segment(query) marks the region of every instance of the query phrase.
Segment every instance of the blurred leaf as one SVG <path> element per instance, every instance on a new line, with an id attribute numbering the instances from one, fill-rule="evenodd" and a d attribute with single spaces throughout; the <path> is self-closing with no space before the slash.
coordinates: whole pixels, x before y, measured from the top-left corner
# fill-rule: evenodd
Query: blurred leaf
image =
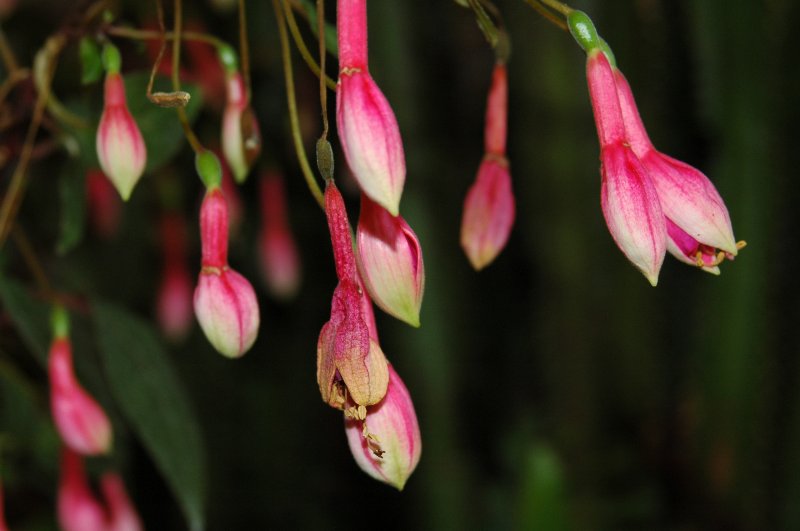
<path id="1" fill-rule="evenodd" d="M 557 531 L 569 529 L 567 522 L 562 469 L 557 456 L 551 448 L 541 444 L 537 444 L 530 448 L 525 457 L 522 472 L 522 485 L 519 491 L 519 520 L 517 528 L 524 529 L 534 529 L 542 531 Z"/>
<path id="2" fill-rule="evenodd" d="M 88 36 L 81 39 L 79 46 L 79 54 L 82 68 L 81 75 L 81 83 L 87 85 L 95 82 L 101 78 L 103 70 L 99 48 L 94 40 Z"/>
<path id="3" fill-rule="evenodd" d="M 110 387 L 131 428 L 135 432 L 165 478 L 182 508 L 192 530 L 204 529 L 205 464 L 199 426 L 187 396 L 165 349 L 150 326 L 125 310 L 112 304 L 98 302 L 93 305 L 96 332 Z"/>
<path id="4" fill-rule="evenodd" d="M 85 169 L 77 159 L 72 159 L 62 170 L 59 181 L 59 192 L 61 205 L 60 220 L 60 233 L 57 245 L 57 252 L 62 255 L 67 253 L 79 244 L 84 233 L 86 214 Z"/>
<path id="5" fill-rule="evenodd" d="M 50 305 L 32 297 L 27 289 L 21 284 L 11 279 L 7 278 L 4 271 L 0 276 L 0 297 L 6 310 L 25 344 L 40 364 L 46 368 L 50 336 L 51 336 L 49 319 L 50 313 Z"/>

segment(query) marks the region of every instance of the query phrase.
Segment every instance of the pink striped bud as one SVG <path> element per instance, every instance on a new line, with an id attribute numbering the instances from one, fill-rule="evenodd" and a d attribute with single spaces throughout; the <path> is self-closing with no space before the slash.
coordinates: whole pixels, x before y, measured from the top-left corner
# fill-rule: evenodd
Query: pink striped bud
<path id="1" fill-rule="evenodd" d="M 124 83 L 120 73 L 111 71 L 106 74 L 104 93 L 104 106 L 97 132 L 96 148 L 101 168 L 114 185 L 122 198 L 127 201 L 146 166 L 146 148 L 140 131 L 127 106 Z"/>
<path id="2" fill-rule="evenodd" d="M 284 300 L 292 298 L 298 290 L 301 279 L 301 266 L 299 254 L 289 224 L 287 212 L 287 204 L 282 177 L 276 173 L 267 173 L 261 179 L 260 195 L 262 216 L 262 225 L 258 242 L 261 267 L 264 280 L 271 293 L 276 297 Z"/>
<path id="3" fill-rule="evenodd" d="M 605 54 L 595 48 L 588 54 L 587 67 L 587 78 L 601 149 L 601 206 L 611 235 L 624 254 L 645 276 L 654 287 L 657 283 L 658 276 L 666 251 L 666 225 L 656 189 L 648 173 L 628 144 L 624 122 L 612 69 Z"/>
<path id="4" fill-rule="evenodd" d="M 191 328 L 193 307 L 192 303 L 193 291 L 191 275 L 187 266 L 186 247 L 186 230 L 183 219 L 177 213 L 165 214 L 161 221 L 161 238 L 163 257 L 162 279 L 157 292 L 157 316 L 160 327 L 165 336 L 172 341 L 178 342 L 184 339 Z"/>
<path id="5" fill-rule="evenodd" d="M 54 321 L 61 321 L 56 326 L 56 333 L 50 347 L 48 365 L 51 411 L 56 428 L 63 442 L 74 451 L 86 455 L 104 454 L 110 450 L 112 441 L 112 430 L 111 425 L 103 409 L 81 386 L 74 373 L 71 343 L 67 335 L 66 312 L 62 309 L 56 309 Z"/>
<path id="6" fill-rule="evenodd" d="M 362 280 L 373 301 L 387 313 L 415 327 L 420 326 L 419 315 L 424 290 L 425 276 L 421 248 L 417 237 L 406 221 L 401 216 L 392 216 L 386 209 L 369 199 L 366 195 L 362 195 L 360 216 L 357 231 L 358 265 Z"/>
<path id="7" fill-rule="evenodd" d="M 389 379 L 387 392 L 382 401 L 366 408 L 366 416 L 364 420 L 346 416 L 345 422 L 346 434 L 351 451 L 359 467 L 370 476 L 401 490 L 417 465 L 421 455 L 421 437 L 415 410 L 408 390 L 391 365 L 388 365 Z"/>
<path id="8" fill-rule="evenodd" d="M 394 215 L 398 215 L 406 172 L 404 151 L 398 125 L 394 114 L 387 100 L 368 72 L 366 0 L 338 0 L 337 21 L 340 73 L 337 94 L 337 121 L 338 133 L 347 162 L 363 192 Z"/>
<path id="9" fill-rule="evenodd" d="M 107 531 L 107 516 L 103 506 L 92 491 L 85 473 L 82 457 L 76 453 L 65 447 L 61 453 L 60 476 L 58 491 L 58 521 L 60 528 L 64 531 Z"/>
<path id="10" fill-rule="evenodd" d="M 202 248 L 202 267 L 194 296 L 194 310 L 201 327 L 212 346 L 226 357 L 234 358 L 242 356 L 253 344 L 257 336 L 260 321 L 258 303 L 252 286 L 244 277 L 229 267 L 227 260 L 228 232 L 228 208 L 220 187 L 211 187 L 207 192 L 202 205 L 200 217 Z"/>
<path id="11" fill-rule="evenodd" d="M 86 192 L 88 216 L 90 223 L 96 234 L 103 238 L 111 238 L 117 231 L 121 217 L 121 202 L 111 182 L 101 170 L 89 170 L 86 175 Z"/>
<path id="12" fill-rule="evenodd" d="M 121 477 L 117 474 L 108 472 L 102 476 L 100 485 L 108 510 L 109 519 L 107 529 L 109 531 L 142 531 L 144 527 L 136 510 L 128 495 Z"/>
<path id="13" fill-rule="evenodd" d="M 222 145 L 224 154 L 237 182 L 243 183 L 261 149 L 261 139 L 259 127 L 249 101 L 243 78 L 240 72 L 236 71 L 227 76 L 227 102 L 223 113 L 222 136 Z"/>
<path id="14" fill-rule="evenodd" d="M 386 359 L 376 339 L 371 338 L 370 328 L 366 318 L 352 244 L 349 222 L 343 200 L 335 184 L 330 180 L 325 191 L 326 212 L 332 242 L 337 274 L 339 282 L 333 293 L 330 320 L 322 327 L 317 348 L 317 379 L 323 400 L 334 408 L 345 409 L 349 401 L 353 401 L 363 417 L 363 407 L 378 403 L 385 395 L 388 383 L 388 371 Z"/>

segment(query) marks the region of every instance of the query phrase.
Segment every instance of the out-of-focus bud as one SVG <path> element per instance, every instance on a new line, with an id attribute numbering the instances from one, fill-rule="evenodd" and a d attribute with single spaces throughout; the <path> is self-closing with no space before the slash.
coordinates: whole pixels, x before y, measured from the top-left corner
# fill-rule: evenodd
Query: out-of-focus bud
<path id="1" fill-rule="evenodd" d="M 0 531 L 9 531 L 8 525 L 6 521 L 5 514 L 5 510 L 4 493 L 3 488 L 2 481 L 0 481 Z M 0 477 L 0 480 L 2 480 L 2 477 Z"/>
<path id="2" fill-rule="evenodd" d="M 126 491 L 124 483 L 118 474 L 109 472 L 103 475 L 101 479 L 100 487 L 104 497 L 108 511 L 108 531 L 142 531 L 144 527 L 138 514 Z"/>
<path id="3" fill-rule="evenodd" d="M 261 267 L 264 280 L 271 293 L 276 297 L 283 300 L 291 299 L 297 292 L 301 279 L 301 264 L 298 250 L 289 225 L 286 196 L 282 177 L 275 172 L 266 174 L 261 178 L 260 194 L 262 218 L 262 224 L 258 242 Z"/>
<path id="4" fill-rule="evenodd" d="M 232 48 L 225 46 L 219 48 L 219 55 L 226 72 L 227 94 L 227 101 L 223 114 L 222 137 L 222 145 L 224 154 L 237 182 L 244 182 L 253 163 L 260 153 L 261 147 L 261 139 L 259 127 L 254 113 L 250 104 L 249 97 L 242 74 L 238 70 L 238 60 Z"/>
<path id="5" fill-rule="evenodd" d="M 251 284 L 241 275 L 228 266 L 227 257 L 228 235 L 228 208 L 220 186 L 209 187 L 202 205 L 200 217 L 202 248 L 202 266 L 194 296 L 194 309 L 200 325 L 211 344 L 222 354 L 231 358 L 241 357 L 253 344 L 257 336 L 260 321 L 258 304 Z"/>
<path id="6" fill-rule="evenodd" d="M 406 221 L 400 216 L 392 216 L 386 209 L 369 199 L 366 195 L 362 195 L 360 216 L 357 231 L 358 264 L 361 278 L 373 301 L 382 309 L 391 315 L 413 326 L 420 326 L 419 315 L 424 290 L 425 276 L 421 248 L 417 237 Z"/>
<path id="7" fill-rule="evenodd" d="M 127 106 L 124 82 L 119 72 L 120 64 L 119 52 L 111 45 L 106 45 L 102 55 L 107 72 L 104 89 L 104 106 L 97 132 L 96 149 L 101 167 L 112 182 L 123 199 L 127 201 L 145 168 L 147 155 L 143 137 Z"/>
<path id="8" fill-rule="evenodd" d="M 388 365 L 389 379 L 387 392 L 382 401 L 366 408 L 366 418 L 362 420 L 346 416 L 345 420 L 346 434 L 351 451 L 359 467 L 373 478 L 391 485 L 401 490 L 417 465 L 421 454 L 421 437 L 417 419 L 410 395 L 406 387 L 391 365 Z"/>
<path id="9" fill-rule="evenodd" d="M 68 317 L 64 308 L 58 307 L 54 310 L 53 319 L 54 337 L 50 347 L 48 365 L 51 411 L 56 428 L 63 442 L 72 450 L 84 455 L 94 455 L 106 453 L 110 450 L 112 439 L 112 430 L 111 425 L 103 409 L 83 388 L 77 380 L 74 371 L 71 344 L 68 335 Z"/>
<path id="10" fill-rule="evenodd" d="M 171 341 L 178 342 L 184 339 L 191 328 L 193 307 L 192 298 L 193 287 L 191 275 L 187 266 L 186 245 L 186 231 L 184 220 L 176 213 L 170 213 L 164 215 L 161 221 L 161 240 L 163 252 L 163 266 L 161 282 L 158 289 L 157 304 L 157 315 L 159 324 L 162 331 Z"/>
<path id="11" fill-rule="evenodd" d="M 121 217 L 121 201 L 112 184 L 103 172 L 99 170 L 89 170 L 86 175 L 86 191 L 88 216 L 95 233 L 102 238 L 109 239 L 116 233 Z"/>
<path id="12" fill-rule="evenodd" d="M 107 517 L 104 508 L 92 491 L 85 473 L 82 457 L 68 448 L 62 448 L 60 470 L 60 480 L 58 490 L 58 519 L 59 525 L 63 531 L 107 531 Z"/>
<path id="13" fill-rule="evenodd" d="M 348 163 L 363 192 L 394 215 L 398 215 L 406 171 L 404 151 L 398 125 L 393 111 L 387 100 L 371 76 L 368 69 L 366 0 L 338 0 L 337 15 L 338 44 L 340 71 L 337 95 L 337 124 L 339 137 Z"/>

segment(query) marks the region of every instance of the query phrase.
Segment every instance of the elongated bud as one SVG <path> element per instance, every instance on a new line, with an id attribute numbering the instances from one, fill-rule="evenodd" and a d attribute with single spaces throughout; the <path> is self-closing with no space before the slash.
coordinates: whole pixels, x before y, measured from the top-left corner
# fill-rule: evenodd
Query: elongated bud
<path id="1" fill-rule="evenodd" d="M 144 527 L 138 514 L 126 491 L 124 483 L 118 474 L 109 472 L 103 475 L 101 479 L 100 487 L 108 509 L 108 531 L 142 531 Z"/>
<path id="2" fill-rule="evenodd" d="M 417 465 L 421 454 L 421 438 L 417 418 L 409 392 L 393 367 L 389 365 L 389 382 L 386 395 L 380 403 L 367 408 L 365 420 L 346 417 L 345 423 L 347 439 L 352 453 L 359 467 L 371 477 L 402 490 L 405 484 Z"/>
<path id="3" fill-rule="evenodd" d="M 61 308 L 57 308 L 54 313 L 54 338 L 50 347 L 48 362 L 48 369 L 51 411 L 54 423 L 63 442 L 74 451 L 86 455 L 94 455 L 106 453 L 110 450 L 112 439 L 111 425 L 105 413 L 98 403 L 86 392 L 77 380 L 74 372 L 71 343 L 68 337 L 67 313 Z"/>
<path id="4" fill-rule="evenodd" d="M 282 177 L 276 173 L 268 173 L 262 176 L 260 193 L 262 220 L 261 232 L 259 236 L 259 253 L 264 281 L 272 294 L 278 298 L 286 300 L 293 297 L 299 288 L 301 277 L 301 266 L 299 253 L 289 225 L 287 210 L 287 204 Z"/>
<path id="5" fill-rule="evenodd" d="M 104 49 L 104 62 L 107 66 L 108 72 L 106 76 L 104 88 L 104 106 L 98 127 L 96 139 L 96 148 L 101 168 L 113 183 L 122 198 L 127 201 L 145 168 L 147 157 L 145 144 L 140 131 L 127 106 L 124 83 L 119 71 L 119 64 L 115 62 L 113 51 L 107 54 Z M 118 51 L 115 59 L 118 61 Z"/>
<path id="6" fill-rule="evenodd" d="M 227 103 L 223 114 L 222 137 L 221 141 L 226 159 L 233 172 L 236 181 L 240 183 L 245 180 L 253 163 L 260 153 L 261 147 L 261 138 L 258 124 L 247 97 L 247 93 L 243 78 L 240 72 L 237 71 L 227 76 Z"/>
<path id="7" fill-rule="evenodd" d="M 103 172 L 99 170 L 89 170 L 86 175 L 86 192 L 88 216 L 91 226 L 100 237 L 108 239 L 114 235 L 118 228 L 121 216 L 121 201 L 112 184 Z"/>
<path id="8" fill-rule="evenodd" d="M 183 219 L 176 213 L 163 215 L 160 227 L 163 258 L 163 265 L 161 282 L 159 286 L 157 300 L 157 316 L 160 327 L 165 336 L 173 342 L 178 342 L 184 339 L 188 333 L 192 324 L 193 307 L 192 302 L 192 279 L 187 265 L 186 230 Z"/>
<path id="9" fill-rule="evenodd" d="M 91 489 L 86 476 L 82 457 L 68 448 L 63 448 L 61 453 L 60 476 L 58 491 L 58 521 L 60 528 L 64 531 L 107 531 L 107 518 L 104 508 Z"/>
<path id="10" fill-rule="evenodd" d="M 425 277 L 421 248 L 417 236 L 401 216 L 394 216 L 362 194 L 361 210 L 357 232 L 358 266 L 364 285 L 375 303 L 382 309 L 391 315 L 413 326 L 420 326 L 419 315 L 424 291 Z"/>

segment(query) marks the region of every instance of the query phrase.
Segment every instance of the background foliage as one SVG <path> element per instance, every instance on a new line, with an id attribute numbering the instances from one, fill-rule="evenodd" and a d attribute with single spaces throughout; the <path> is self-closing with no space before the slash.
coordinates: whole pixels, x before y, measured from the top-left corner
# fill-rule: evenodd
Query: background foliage
<path id="1" fill-rule="evenodd" d="M 548 23 L 520 0 L 497 0 L 511 35 L 509 152 L 519 215 L 508 246 L 496 263 L 478 275 L 471 270 L 458 245 L 461 204 L 482 155 L 482 119 L 493 58 L 469 12 L 450 2 L 370 1 L 371 71 L 395 109 L 405 142 L 409 174 L 402 211 L 422 241 L 428 282 L 419 331 L 378 314 L 383 348 L 413 394 L 423 437 L 423 460 L 401 494 L 373 481 L 355 467 L 347 447 L 340 415 L 321 403 L 315 381 L 315 341 L 327 314 L 335 281 L 324 219 L 304 187 L 290 146 L 275 21 L 268 2 L 249 2 L 255 105 L 266 141 L 261 165 L 282 167 L 287 177 L 292 220 L 304 261 L 304 284 L 296 301 L 276 304 L 260 289 L 263 325 L 253 351 L 235 363 L 214 353 L 197 327 L 184 345 L 167 346 L 155 335 L 153 306 L 159 273 L 157 180 L 178 178 L 190 226 L 195 226 L 201 190 L 186 145 L 160 169 L 145 176 L 125 210 L 121 232 L 109 243 L 65 224 L 70 204 L 59 191 L 60 170 L 77 180 L 82 173 L 62 153 L 35 164 L 20 220 L 55 287 L 91 300 L 74 326 L 79 375 L 111 413 L 117 439 L 110 463 L 120 468 L 148 527 L 173 530 L 204 518 L 209 529 L 317 528 L 480 529 L 800 529 L 800 365 L 797 358 L 798 282 L 793 270 L 799 152 L 795 147 L 800 110 L 795 102 L 800 86 L 792 32 L 800 6 L 789 0 L 743 2 L 667 0 L 577 1 L 572 5 L 590 13 L 630 81 L 657 147 L 706 171 L 728 203 L 736 234 L 750 244 L 716 279 L 668 259 L 655 290 L 627 263 L 606 232 L 599 206 L 598 150 L 584 76 L 584 56 L 568 35 Z M 54 525 L 57 441 L 49 420 L 43 358 L 49 338 L 45 310 L 32 292 L 33 280 L 12 243 L 2 248 L 0 338 L 0 463 L 9 519 L 14 529 L 47 529 Z M 27 63 L 74 6 L 66 1 L 24 0 L 3 27 L 20 61 Z M 254 239 L 258 224 L 256 173 L 243 187 L 248 215 L 230 254 L 232 263 L 258 285 Z M 57 73 L 56 93 L 98 103 L 99 87 L 80 88 L 77 50 L 67 51 Z M 229 42 L 237 42 L 236 13 L 219 14 L 197 1 L 186 13 Z M 318 129 L 315 80 L 294 55 L 310 148 Z M 204 139 L 218 136 L 219 114 L 204 108 L 196 125 Z M 124 3 L 124 19 L 140 24 L 153 18 L 152 4 Z M 126 72 L 149 67 L 143 49 L 125 42 Z M 165 456 L 147 436 L 174 438 Z M 146 381 L 151 368 L 171 382 Z M 3 188 L 14 164 L 1 168 Z M 199 269 L 196 244 L 190 260 Z"/>

